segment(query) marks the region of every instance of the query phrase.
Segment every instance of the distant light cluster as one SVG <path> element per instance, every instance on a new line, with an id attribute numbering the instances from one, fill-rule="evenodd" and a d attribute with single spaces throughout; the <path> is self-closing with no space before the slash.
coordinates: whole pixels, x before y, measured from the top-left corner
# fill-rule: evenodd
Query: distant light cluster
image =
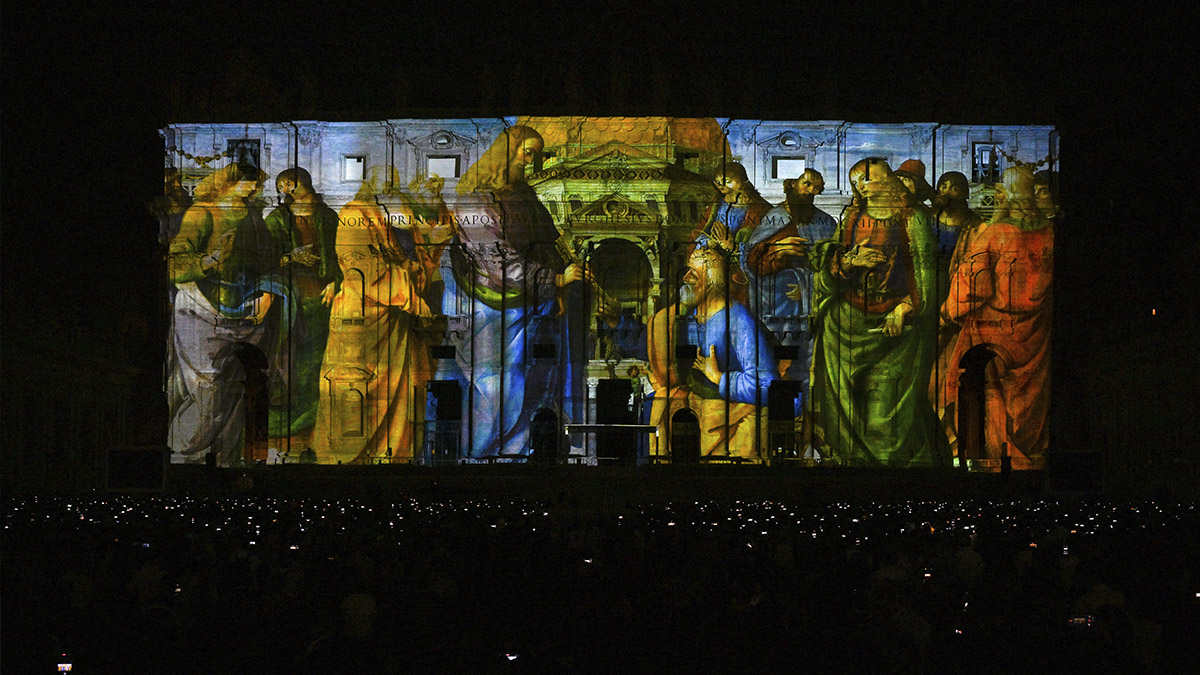
<path id="1" fill-rule="evenodd" d="M 471 499 L 431 500 L 412 497 L 381 503 L 344 499 L 305 499 L 254 497 L 211 498 L 106 496 L 87 498 L 32 497 L 8 500 L 3 515 L 4 531 L 65 531 L 110 537 L 113 541 L 150 548 L 178 537 L 216 536 L 254 546 L 268 537 L 279 538 L 290 551 L 304 550 L 306 542 L 328 548 L 329 538 L 351 535 L 393 536 L 398 545 L 402 538 L 431 529 L 516 534 L 548 528 L 561 514 L 560 508 L 532 501 Z M 628 513 L 603 516 L 611 526 L 662 536 L 725 535 L 744 537 L 751 544 L 785 535 L 819 541 L 861 544 L 873 538 L 913 535 L 971 536 L 980 530 L 1022 539 L 1035 549 L 1042 540 L 1148 530 L 1168 531 L 1197 519 L 1196 503 L 1120 502 L 1096 500 L 983 501 L 836 502 L 817 506 L 775 501 L 693 501 L 643 505 Z"/>

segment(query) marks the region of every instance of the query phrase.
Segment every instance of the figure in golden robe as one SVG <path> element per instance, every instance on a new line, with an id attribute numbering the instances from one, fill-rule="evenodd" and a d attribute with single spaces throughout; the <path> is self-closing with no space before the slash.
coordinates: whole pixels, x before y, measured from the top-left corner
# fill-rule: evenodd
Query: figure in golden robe
<path id="1" fill-rule="evenodd" d="M 767 331 L 730 289 L 731 279 L 743 275 L 735 260 L 714 247 L 698 247 L 690 257 L 677 304 L 658 311 L 651 320 L 648 340 L 650 382 L 655 391 L 650 423 L 660 427 L 659 438 L 665 438 L 666 425 L 676 411 L 688 407 L 699 419 L 701 456 L 761 459 L 766 445 L 767 422 L 765 417 L 768 387 L 779 371 Z M 676 367 L 675 345 L 694 345 L 698 353 L 688 369 Z"/>
<path id="2" fill-rule="evenodd" d="M 320 463 L 410 462 L 416 440 L 415 428 L 425 404 L 414 399 L 414 391 L 425 384 L 432 369 L 427 344 L 419 337 L 421 324 L 430 322 L 433 312 L 423 295 L 446 240 L 448 216 L 439 194 L 432 197 L 435 207 L 422 204 L 409 195 L 381 199 L 396 183 L 395 171 L 372 167 L 357 196 L 340 211 L 336 247 L 343 282 L 332 303 L 329 338 L 321 371 L 321 398 L 314 439 Z M 419 211 L 431 209 L 438 217 L 418 217 Z"/>

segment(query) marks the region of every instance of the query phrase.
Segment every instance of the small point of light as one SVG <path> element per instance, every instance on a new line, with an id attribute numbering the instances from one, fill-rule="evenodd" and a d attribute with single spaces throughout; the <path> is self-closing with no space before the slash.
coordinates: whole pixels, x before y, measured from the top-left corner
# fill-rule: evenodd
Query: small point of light
<path id="1" fill-rule="evenodd" d="M 511 653 L 506 653 L 505 658 L 510 661 L 513 661 L 519 658 L 519 654 Z"/>
<path id="2" fill-rule="evenodd" d="M 1155 316 L 1157 311 L 1156 308 L 1152 308 L 1151 312 L 1152 316 Z"/>

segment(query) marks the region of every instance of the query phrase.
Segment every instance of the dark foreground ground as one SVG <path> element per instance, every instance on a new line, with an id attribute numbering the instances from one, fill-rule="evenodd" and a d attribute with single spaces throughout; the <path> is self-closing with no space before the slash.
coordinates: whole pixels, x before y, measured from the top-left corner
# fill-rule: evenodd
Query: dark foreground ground
<path id="1" fill-rule="evenodd" d="M 1169 494 L 1156 499 L 1048 492 L 1045 476 L 759 470 L 755 467 L 619 468 L 495 466 L 447 468 L 258 466 L 248 473 L 173 466 L 164 491 L 141 494 L 6 495 L 3 504 L 1 669 L 6 673 L 54 672 L 68 661 L 76 673 L 176 673 L 831 672 L 1116 673 L 1200 671 L 1193 643 L 1200 628 L 1200 517 L 1195 502 Z"/>

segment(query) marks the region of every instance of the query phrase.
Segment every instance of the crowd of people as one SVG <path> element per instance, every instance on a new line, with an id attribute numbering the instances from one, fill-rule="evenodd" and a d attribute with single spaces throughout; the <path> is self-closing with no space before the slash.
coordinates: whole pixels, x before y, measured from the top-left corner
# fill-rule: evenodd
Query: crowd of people
<path id="1" fill-rule="evenodd" d="M 206 497 L 161 496 L 7 497 L 3 513 L 3 667 L 6 672 L 52 672 L 58 662 L 83 673 L 344 672 L 1059 672 L 1068 673 L 1195 672 L 1196 656 L 1189 646 L 1200 610 L 1200 521 L 1195 504 L 1092 498 L 828 503 L 821 505 L 767 501 L 680 501 L 591 509 L 564 494 L 546 501 L 489 500 L 440 492 L 373 500 L 268 497 L 248 492 Z"/>

